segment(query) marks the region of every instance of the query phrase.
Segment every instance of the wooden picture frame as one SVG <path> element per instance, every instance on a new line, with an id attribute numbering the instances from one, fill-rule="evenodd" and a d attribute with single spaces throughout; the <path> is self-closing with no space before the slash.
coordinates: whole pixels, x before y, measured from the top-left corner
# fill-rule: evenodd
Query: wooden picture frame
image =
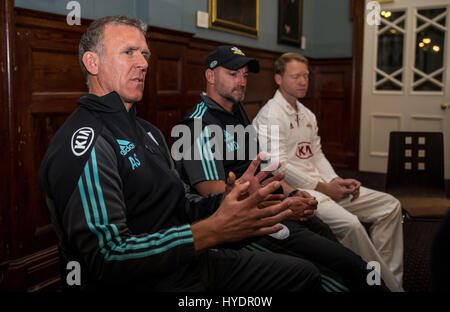
<path id="1" fill-rule="evenodd" d="M 209 28 L 230 32 L 255 38 L 259 36 L 259 0 L 209 0 Z"/>
<path id="2" fill-rule="evenodd" d="M 299 47 L 301 46 L 302 28 L 302 16 L 303 0 L 279 0 L 279 6 L 278 29 L 278 43 L 293 45 Z"/>

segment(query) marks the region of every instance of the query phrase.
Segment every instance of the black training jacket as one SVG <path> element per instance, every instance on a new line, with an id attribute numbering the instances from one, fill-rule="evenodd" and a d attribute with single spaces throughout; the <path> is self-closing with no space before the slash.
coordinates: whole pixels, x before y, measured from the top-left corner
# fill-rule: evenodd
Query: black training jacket
<path id="1" fill-rule="evenodd" d="M 90 94 L 78 100 L 79 107 L 56 133 L 43 159 L 39 174 L 39 183 L 55 206 L 54 219 L 62 230 L 62 244 L 83 262 L 90 281 L 111 284 L 140 281 L 151 283 L 151 279 L 159 279 L 187 264 L 197 260 L 190 224 L 194 221 L 210 215 L 219 205 L 221 196 L 187 198 L 185 187 L 174 168 L 165 140 L 157 128 L 136 116 L 135 107 L 127 112 L 118 94 L 114 92 L 101 97 Z"/>
<path id="2" fill-rule="evenodd" d="M 179 124 L 187 126 L 190 130 L 190 145 L 185 152 L 181 144 L 179 149 L 183 151 L 181 159 L 177 159 L 177 169 L 184 182 L 192 186 L 200 182 L 221 180 L 225 181 L 230 171 L 234 172 L 238 178 L 245 172 L 251 162 L 256 156 L 258 152 L 258 145 L 256 132 L 249 120 L 241 104 L 237 102 L 233 107 L 232 112 L 228 112 L 212 99 L 202 93 L 201 100 L 186 116 Z M 176 139 L 182 140 L 184 135 L 182 132 Z M 173 149 L 178 150 L 178 145 L 174 145 Z M 191 188 L 192 192 L 195 192 L 195 188 Z"/>

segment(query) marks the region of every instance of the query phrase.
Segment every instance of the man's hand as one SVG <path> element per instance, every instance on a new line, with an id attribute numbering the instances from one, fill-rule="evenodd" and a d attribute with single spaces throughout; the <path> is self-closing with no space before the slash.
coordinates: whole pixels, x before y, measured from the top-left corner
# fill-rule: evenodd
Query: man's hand
<path id="1" fill-rule="evenodd" d="M 289 208 L 290 202 L 286 201 L 275 201 L 270 205 L 263 208 L 258 207 L 262 202 L 266 201 L 270 194 L 280 186 L 279 181 L 275 181 L 259 189 L 244 199 L 240 200 L 243 194 L 249 193 L 250 182 L 246 182 L 242 184 L 234 183 L 230 192 L 225 194 L 221 204 L 215 213 L 210 217 L 192 225 L 191 228 L 194 239 L 194 246 L 197 251 L 202 250 L 223 243 L 236 241 L 251 237 L 272 234 L 282 229 L 280 222 L 292 216 L 292 212 Z"/>
<path id="2" fill-rule="evenodd" d="M 220 180 L 214 181 L 203 181 L 194 185 L 198 193 L 202 196 L 207 196 L 210 194 L 228 193 L 231 189 L 235 183 L 241 184 L 247 181 L 251 183 L 248 191 L 242 196 L 246 196 L 253 193 L 261 187 L 266 185 L 274 181 L 279 181 L 284 178 L 284 174 L 276 174 L 276 172 L 272 178 L 264 179 L 273 171 L 261 171 L 255 177 L 255 173 L 261 163 L 265 153 L 260 153 L 250 164 L 249 166 L 242 176 L 236 182 L 236 177 L 234 173 L 230 172 L 228 176 L 227 181 Z M 280 165 L 278 163 L 278 168 Z"/>
<path id="3" fill-rule="evenodd" d="M 332 199 L 337 202 L 338 202 L 357 192 L 359 193 L 359 187 L 356 191 L 356 186 L 352 183 L 347 182 L 340 178 L 336 178 L 329 182 L 330 183 L 319 182 L 316 187 L 316 190 L 322 193 L 328 195 Z"/>
<path id="4" fill-rule="evenodd" d="M 271 171 L 260 171 L 255 177 L 255 173 L 261 163 L 263 158 L 266 156 L 263 152 L 258 154 L 256 158 L 252 161 L 247 169 L 241 177 L 237 181 L 234 173 L 230 172 L 229 176 L 227 180 L 227 184 L 226 193 L 232 188 L 234 184 L 242 184 L 246 182 L 250 182 L 249 187 L 246 193 L 248 194 L 252 194 L 257 191 L 263 186 L 267 185 L 274 181 L 279 181 L 284 179 L 284 174 L 275 174 Z M 264 180 L 269 174 L 273 174 L 273 177 Z"/>
<path id="5" fill-rule="evenodd" d="M 350 192 L 351 192 L 350 195 L 352 195 L 352 201 L 359 197 L 360 188 L 361 184 L 362 183 L 355 179 L 343 179 L 338 177 L 332 180 L 333 181 L 337 181 Z"/>
<path id="6" fill-rule="evenodd" d="M 303 191 L 299 191 L 292 197 L 290 197 L 285 200 L 291 203 L 289 209 L 293 211 L 293 215 L 289 219 L 301 221 L 303 222 L 308 220 L 314 216 L 314 212 L 317 208 L 318 203 L 316 199 L 307 192 Z"/>
<path id="7" fill-rule="evenodd" d="M 262 187 L 259 183 L 258 178 L 254 177 L 254 175 L 251 181 L 244 181 L 240 179 L 236 181 L 236 177 L 234 173 L 230 171 L 227 181 L 224 197 L 232 191 L 236 184 L 240 184 L 249 183 L 249 189 L 252 184 L 254 184 L 253 189 L 253 193 L 257 191 Z M 265 201 L 273 201 L 280 200 L 284 199 L 285 196 L 281 194 L 268 194 L 264 200 Z M 241 200 L 245 198 L 251 194 L 247 188 L 243 193 L 240 194 L 239 199 L 240 200 Z M 272 180 L 273 183 L 275 178 L 276 177 L 265 180 L 262 184 L 267 185 L 270 181 L 267 184 L 266 180 Z"/>
<path id="8" fill-rule="evenodd" d="M 341 179 L 341 183 L 347 187 L 347 189 L 352 190 L 353 190 L 351 194 L 352 196 L 352 201 L 358 198 L 360 193 L 361 182 L 355 179 Z"/>

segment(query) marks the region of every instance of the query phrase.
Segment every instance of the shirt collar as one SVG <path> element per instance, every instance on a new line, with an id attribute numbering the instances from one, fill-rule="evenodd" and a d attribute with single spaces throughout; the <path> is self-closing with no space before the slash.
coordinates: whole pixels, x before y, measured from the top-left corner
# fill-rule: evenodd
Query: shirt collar
<path id="1" fill-rule="evenodd" d="M 297 113 L 293 107 L 289 104 L 279 90 L 278 88 L 273 98 L 278 105 L 289 115 L 293 115 L 297 114 Z M 298 112 L 299 115 L 303 115 L 303 106 L 297 99 L 296 104 Z"/>

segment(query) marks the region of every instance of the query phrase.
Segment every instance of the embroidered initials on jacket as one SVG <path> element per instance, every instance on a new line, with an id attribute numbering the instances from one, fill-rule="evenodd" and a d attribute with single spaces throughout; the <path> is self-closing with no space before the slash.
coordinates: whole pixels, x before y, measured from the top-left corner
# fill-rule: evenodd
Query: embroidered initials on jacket
<path id="1" fill-rule="evenodd" d="M 121 150 L 120 154 L 126 157 L 129 152 L 135 148 L 134 144 L 124 140 L 120 140 L 118 139 L 116 140 L 119 145 Z M 137 157 L 136 153 L 132 153 L 134 154 L 127 157 L 131 165 L 131 167 L 133 171 L 138 167 L 142 164 L 141 163 Z"/>

